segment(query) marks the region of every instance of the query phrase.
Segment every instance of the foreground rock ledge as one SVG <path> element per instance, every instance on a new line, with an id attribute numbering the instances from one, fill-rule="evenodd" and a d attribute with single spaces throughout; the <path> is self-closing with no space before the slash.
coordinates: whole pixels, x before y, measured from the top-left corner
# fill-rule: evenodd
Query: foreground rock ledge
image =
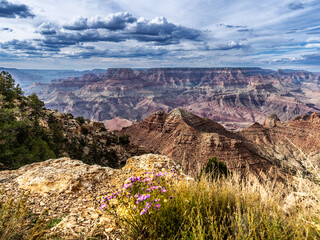
<path id="1" fill-rule="evenodd" d="M 113 239 L 118 238 L 121 230 L 116 228 L 113 219 L 99 210 L 99 203 L 103 196 L 122 186 L 124 180 L 130 176 L 134 175 L 138 175 L 146 171 L 163 168 L 168 169 L 174 168 L 181 172 L 180 166 L 175 164 L 172 160 L 165 156 L 153 154 L 147 154 L 137 157 L 133 157 L 127 160 L 125 167 L 121 169 L 114 169 L 97 165 L 87 165 L 80 161 L 67 158 L 53 159 L 42 162 L 30 164 L 13 171 L 0 171 L 0 188 L 5 190 L 1 192 L 1 199 L 5 199 L 10 196 L 17 197 L 24 191 L 30 192 L 29 202 L 33 212 L 40 214 L 46 207 L 49 211 L 49 217 L 55 217 L 59 218 L 63 216 L 63 220 L 51 230 L 51 234 L 57 234 L 61 237 L 68 239 L 85 239 L 94 232 L 102 231 L 105 236 L 109 236 Z"/>

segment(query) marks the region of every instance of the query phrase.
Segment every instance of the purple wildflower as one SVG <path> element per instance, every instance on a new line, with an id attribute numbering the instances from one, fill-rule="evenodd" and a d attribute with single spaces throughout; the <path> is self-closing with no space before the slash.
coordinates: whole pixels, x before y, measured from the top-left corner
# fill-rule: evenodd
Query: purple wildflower
<path id="1" fill-rule="evenodd" d="M 162 188 L 161 191 L 163 193 L 167 192 L 168 191 L 164 188 Z"/>
<path id="2" fill-rule="evenodd" d="M 151 202 L 146 202 L 146 208 L 148 209 L 152 206 Z"/>
<path id="3" fill-rule="evenodd" d="M 101 211 L 102 210 L 107 207 L 107 204 L 104 204 L 100 206 Z"/>
<path id="4" fill-rule="evenodd" d="M 160 204 L 155 204 L 155 207 L 158 209 L 160 209 Z"/>
<path id="5" fill-rule="evenodd" d="M 138 199 L 138 201 L 143 201 L 149 198 L 150 198 L 151 195 L 149 194 L 145 194 L 141 195 Z"/>
<path id="6" fill-rule="evenodd" d="M 140 215 L 142 215 L 146 213 L 147 211 L 147 209 L 145 207 L 140 213 Z"/>
<path id="7" fill-rule="evenodd" d="M 129 184 L 124 184 L 124 188 L 126 189 L 132 186 L 132 183 L 127 183 Z"/>

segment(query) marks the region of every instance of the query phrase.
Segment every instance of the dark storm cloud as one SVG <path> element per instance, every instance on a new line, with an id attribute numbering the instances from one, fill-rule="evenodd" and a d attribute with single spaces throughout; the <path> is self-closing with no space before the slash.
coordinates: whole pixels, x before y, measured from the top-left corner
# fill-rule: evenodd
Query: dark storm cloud
<path id="1" fill-rule="evenodd" d="M 116 13 L 107 16 L 103 21 L 98 17 L 90 19 L 84 18 L 80 18 L 70 25 L 64 25 L 62 29 L 58 29 L 49 23 L 44 23 L 38 27 L 38 32 L 40 33 L 45 37 L 44 44 L 50 44 L 66 46 L 86 42 L 120 42 L 128 40 L 135 40 L 139 42 L 150 42 L 159 45 L 164 45 L 179 44 L 181 40 L 200 41 L 202 35 L 201 31 L 168 22 L 166 18 L 162 17 L 158 17 L 152 20 L 147 20 L 143 18 L 138 19 L 127 13 Z"/>
<path id="2" fill-rule="evenodd" d="M 9 52 L 22 54 L 33 55 L 41 56 L 51 54 L 55 52 L 59 52 L 61 48 L 56 48 L 56 49 L 48 47 L 45 46 L 40 44 L 39 45 L 37 41 L 17 40 L 16 39 L 2 43 L 0 43 L 0 48 Z"/>
<path id="3" fill-rule="evenodd" d="M 157 17 L 151 21 L 143 19 L 141 19 L 127 27 L 127 34 L 131 35 L 135 39 L 139 41 L 146 42 L 156 42 L 160 44 L 179 44 L 181 40 L 185 40 L 198 41 L 202 35 L 201 31 L 194 29 L 178 25 L 168 22 L 166 18 L 162 17 Z"/>
<path id="4" fill-rule="evenodd" d="M 84 30 L 86 31 L 76 32 L 60 32 L 60 31 L 55 34 L 49 34 L 51 35 L 46 34 L 44 39 L 40 41 L 40 45 L 43 46 L 50 48 L 54 48 L 56 49 L 70 46 L 88 42 L 121 42 L 126 40 L 127 39 L 120 34 L 116 34 L 102 33 L 96 30 Z"/>
<path id="5" fill-rule="evenodd" d="M 164 48 L 165 45 L 176 45 L 184 41 L 203 42 L 203 32 L 199 30 L 194 29 L 168 22 L 166 18 L 162 17 L 157 17 L 151 20 L 141 18 L 137 19 L 128 13 L 114 13 L 101 20 L 99 17 L 91 18 L 79 18 L 72 24 L 60 26 L 49 22 L 44 22 L 38 26 L 37 33 L 41 34 L 42 38 L 21 41 L 16 40 L 0 43 L 0 48 L 12 52 L 16 51 L 19 54 L 26 54 L 32 56 L 49 56 L 58 53 L 63 56 L 70 58 L 86 58 L 97 57 L 126 58 L 161 56 L 166 54 L 170 51 Z M 120 47 L 117 51 L 96 49 L 94 46 L 85 46 L 89 43 L 96 43 L 103 42 L 118 43 L 123 42 L 133 40 L 139 43 L 149 43 L 141 48 L 127 49 L 124 50 Z M 65 48 L 70 48 L 66 51 L 60 51 Z"/>
<path id="6" fill-rule="evenodd" d="M 111 14 L 102 19 L 100 17 L 90 18 L 92 19 L 84 18 L 79 18 L 71 24 L 62 26 L 66 29 L 71 30 L 77 30 L 96 29 L 107 29 L 111 31 L 122 30 L 125 28 L 128 23 L 132 23 L 136 21 L 137 19 L 133 17 L 132 16 L 132 15 L 126 12 L 121 12 L 119 13 Z"/>
<path id="7" fill-rule="evenodd" d="M 4 0 L 0 0 L 0 17 L 9 18 L 14 18 L 18 17 L 23 18 L 32 18 L 36 16 L 33 14 L 28 6 L 24 4 L 19 4 L 9 3 L 8 1 Z"/>

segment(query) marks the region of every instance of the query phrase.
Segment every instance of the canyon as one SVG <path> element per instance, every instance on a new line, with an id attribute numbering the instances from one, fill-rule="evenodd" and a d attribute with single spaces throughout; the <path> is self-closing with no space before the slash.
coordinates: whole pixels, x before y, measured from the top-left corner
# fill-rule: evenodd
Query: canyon
<path id="1" fill-rule="evenodd" d="M 167 113 L 176 108 L 181 108 L 203 117 L 222 123 L 229 130 L 243 129 L 255 122 L 262 124 L 266 116 L 275 113 L 283 121 L 289 120 L 296 116 L 320 111 L 320 76 L 307 71 L 281 70 L 276 71 L 258 68 L 153 68 L 145 70 L 135 70 L 128 68 L 110 68 L 103 74 L 88 73 L 81 76 L 51 81 L 50 83 L 34 83 L 23 89 L 26 94 L 36 93 L 45 103 L 47 108 L 56 109 L 62 112 L 69 112 L 77 116 L 83 116 L 91 120 L 104 121 L 113 130 L 118 130 L 134 121 L 140 121 L 155 112 L 160 110 Z"/>

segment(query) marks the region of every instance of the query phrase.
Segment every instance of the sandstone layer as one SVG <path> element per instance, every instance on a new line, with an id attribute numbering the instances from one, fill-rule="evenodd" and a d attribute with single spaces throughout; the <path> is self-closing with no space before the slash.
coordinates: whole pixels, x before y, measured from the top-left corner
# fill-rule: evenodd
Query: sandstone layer
<path id="1" fill-rule="evenodd" d="M 320 111 L 320 76 L 304 71 L 286 71 L 282 70 L 274 71 L 257 68 L 157 68 L 144 70 L 121 69 L 108 69 L 103 75 L 87 74 L 80 77 L 69 78 L 64 80 L 55 81 L 49 84 L 34 84 L 24 90 L 28 93 L 36 92 L 45 103 L 47 107 L 64 112 L 70 112 L 77 116 L 82 115 L 86 118 L 100 121 L 109 120 L 120 117 L 131 121 L 135 120 L 140 121 L 155 112 L 160 110 L 168 112 L 175 108 L 183 108 L 202 117 L 206 117 L 224 124 L 228 128 L 233 129 L 242 128 L 256 122 L 262 123 L 267 115 L 276 113 L 281 120 L 288 120 L 295 116 Z"/>

